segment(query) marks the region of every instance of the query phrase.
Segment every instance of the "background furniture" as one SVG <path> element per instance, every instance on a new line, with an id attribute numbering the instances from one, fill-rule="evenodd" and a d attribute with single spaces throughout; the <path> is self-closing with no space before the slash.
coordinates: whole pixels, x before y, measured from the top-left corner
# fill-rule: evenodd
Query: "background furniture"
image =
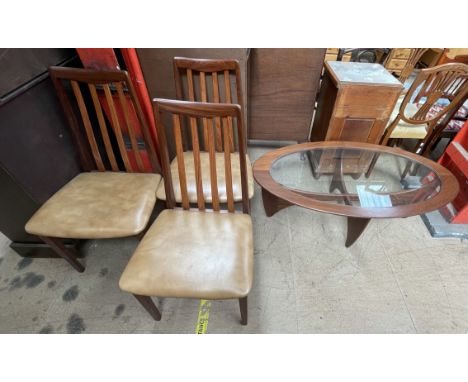
<path id="1" fill-rule="evenodd" d="M 243 108 L 247 113 L 248 93 L 248 70 L 250 49 L 246 48 L 199 48 L 147 49 L 141 48 L 137 50 L 138 56 L 151 99 L 156 98 L 177 99 L 174 80 L 173 57 L 199 58 L 214 59 L 235 59 L 239 61 L 241 73 L 242 90 L 244 97 L 244 103 Z M 231 87 L 235 89 L 234 78 L 231 78 Z"/>
<path id="2" fill-rule="evenodd" d="M 423 157 L 398 149 L 377 145 L 355 142 L 334 142 L 306 143 L 284 147 L 267 153 L 257 160 L 254 165 L 254 178 L 261 186 L 264 206 L 267 216 L 273 216 L 277 211 L 292 205 L 296 205 L 317 211 L 346 216 L 348 223 L 346 247 L 352 245 L 363 232 L 371 218 L 391 218 L 412 216 L 438 209 L 454 199 L 459 190 L 457 179 L 444 167 Z M 368 155 L 377 158 L 374 169 L 368 178 L 363 177 L 366 167 L 362 168 L 360 176 L 345 175 L 343 159 L 354 156 L 360 158 Z M 313 158 L 312 164 L 320 162 L 322 156 L 330 158 L 335 170 L 330 174 L 322 175 L 319 180 L 315 179 L 314 169 L 308 161 L 301 160 L 301 156 L 306 153 Z M 400 183 L 400 173 L 408 162 L 418 165 L 410 189 L 408 178 Z"/>
<path id="3" fill-rule="evenodd" d="M 84 267 L 76 258 L 75 254 L 62 245 L 61 238 L 94 239 L 132 236 L 141 233 L 147 225 L 156 201 L 156 190 L 161 179 L 160 175 L 146 172 L 161 172 L 147 123 L 128 74 L 121 70 L 107 71 L 50 67 L 49 72 L 61 104 L 69 122 L 71 131 L 85 171 L 97 170 L 97 172 L 84 172 L 75 177 L 44 203 L 26 224 L 25 228 L 27 232 L 38 236 L 78 271 L 83 273 Z M 144 140 L 140 146 L 136 139 L 136 126 L 140 126 Z M 71 98 L 67 94 L 65 86 L 71 86 L 76 102 L 71 103 Z M 151 169 L 146 168 L 143 158 L 143 153 L 147 154 Z M 131 119 L 130 108 L 135 111 L 139 124 Z M 86 106 L 85 97 L 91 98 L 94 109 Z M 99 136 L 93 128 L 93 120 L 99 125 Z M 109 111 L 111 123 L 106 123 L 105 110 Z M 121 113 L 116 112 L 116 102 L 120 103 Z M 102 141 L 105 149 L 100 150 L 97 141 Z M 77 105 L 81 119 L 76 114 L 73 105 Z M 129 138 L 128 146 L 124 139 L 124 134 Z M 133 174 L 135 166 L 141 174 Z M 112 143 L 116 141 L 115 146 L 119 150 L 114 150 Z"/>
<path id="4" fill-rule="evenodd" d="M 47 68 L 51 65 L 80 67 L 81 64 L 73 49 L 0 49 L 0 121 L 0 231 L 12 241 L 10 246 L 18 253 L 24 256 L 56 256 L 51 249 L 36 237 L 28 234 L 24 229 L 24 225 L 37 209 L 52 195 L 80 171 L 79 160 L 73 144 L 67 124 L 48 73 Z"/>
<path id="5" fill-rule="evenodd" d="M 391 51 L 391 49 L 385 48 L 340 48 L 336 57 L 336 61 L 343 61 L 344 56 L 348 56 L 346 61 L 354 62 L 377 63 L 382 63 L 386 58 Z"/>
<path id="6" fill-rule="evenodd" d="M 310 127 L 324 59 L 325 49 L 252 49 L 250 60 L 250 68 L 248 114 L 248 139 L 259 140 L 306 141 L 309 135 Z"/>
<path id="7" fill-rule="evenodd" d="M 424 67 L 430 67 L 438 65 L 438 63 L 443 53 L 444 49 L 442 48 L 429 48 L 422 56 L 419 61 L 419 66 Z"/>
<path id="8" fill-rule="evenodd" d="M 423 155 L 428 154 L 428 150 L 439 137 L 444 127 L 437 128 L 437 124 L 442 117 L 447 115 L 449 120 L 467 97 L 468 89 L 468 65 L 451 63 L 430 68 L 423 69 L 419 72 L 401 103 L 393 113 L 391 122 L 385 132 L 381 144 L 387 144 L 390 139 L 417 139 L 418 141 L 413 150 Z M 431 109 L 442 101 L 444 101 L 435 113 L 430 113 Z"/>
<path id="9" fill-rule="evenodd" d="M 404 49 L 400 48 L 396 48 L 391 51 L 384 64 L 387 70 L 393 74 L 404 84 L 407 79 L 411 74 L 413 72 L 414 68 L 423 55 L 429 48 L 410 48 Z"/>
<path id="10" fill-rule="evenodd" d="M 311 141 L 339 140 L 346 141 L 356 141 L 372 143 L 379 143 L 392 110 L 403 87 L 400 82 L 388 73 L 382 65 L 375 64 L 330 61 L 325 63 L 325 71 L 318 100 L 318 105 L 312 128 Z"/>
<path id="11" fill-rule="evenodd" d="M 446 48 L 442 52 L 437 64 L 439 65 L 445 63 L 456 62 L 468 64 L 468 48 Z"/>
<path id="12" fill-rule="evenodd" d="M 239 299 L 242 325 L 247 325 L 247 296 L 251 288 L 253 275 L 253 236 L 248 191 L 245 133 L 240 106 L 229 104 L 213 104 L 154 99 L 156 123 L 161 144 L 161 154 L 168 209 L 162 212 L 143 238 L 123 273 L 119 283 L 121 289 L 133 294 L 155 320 L 161 320 L 161 315 L 150 296 L 207 299 Z M 184 154 L 181 117 L 207 119 L 209 166 L 211 174 L 211 197 L 207 200 L 202 185 L 201 162 L 198 131 L 192 128 L 193 159 L 195 164 L 197 210 L 190 209 L 185 166 L 187 158 Z M 222 128 L 224 163 L 224 186 L 227 197 L 227 210 L 222 210 L 219 196 L 222 192 L 216 179 L 218 158 L 215 154 L 215 118 L 220 118 Z M 172 131 L 175 140 L 179 175 L 178 184 L 182 197 L 182 209 L 176 209 L 175 192 L 167 144 L 166 131 Z M 242 213 L 235 213 L 233 171 L 238 165 L 240 169 L 242 208 Z M 239 156 L 231 162 L 231 133 L 228 119 L 236 120 L 234 133 L 237 137 Z M 160 116 L 163 112 L 171 114 L 171 129 L 166 130 Z M 207 211 L 206 203 L 211 203 L 213 210 Z"/>

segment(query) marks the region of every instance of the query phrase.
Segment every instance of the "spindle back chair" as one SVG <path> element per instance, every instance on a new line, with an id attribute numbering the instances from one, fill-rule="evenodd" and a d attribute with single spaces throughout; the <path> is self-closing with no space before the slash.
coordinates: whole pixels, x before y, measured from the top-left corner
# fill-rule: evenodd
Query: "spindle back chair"
<path id="1" fill-rule="evenodd" d="M 136 95 L 135 91 L 127 72 L 120 70 L 94 70 L 59 67 L 50 67 L 49 72 L 72 132 L 84 170 L 139 172 L 160 172 L 160 167 L 148 124 Z M 71 86 L 72 98 L 66 89 L 67 83 Z M 75 100 L 79 110 L 73 107 Z M 98 125 L 99 129 L 92 127 Z M 142 139 L 137 139 L 141 135 Z"/>
<path id="2" fill-rule="evenodd" d="M 191 140 L 189 144 L 192 149 L 195 175 L 197 207 L 202 211 L 206 209 L 206 202 L 210 202 L 214 211 L 220 211 L 219 186 L 216 159 L 221 157 L 216 152 L 216 146 L 223 152 L 224 172 L 228 212 L 235 212 L 233 180 L 233 160 L 239 160 L 241 194 L 242 192 L 242 209 L 245 214 L 250 212 L 248 183 L 247 158 L 245 139 L 245 130 L 243 124 L 241 108 L 239 105 L 220 103 L 219 104 L 155 99 L 153 99 L 156 123 L 161 144 L 161 160 L 166 194 L 167 208 L 174 208 L 176 204 L 173 181 L 171 174 L 167 132 L 172 133 L 176 148 L 176 154 L 182 203 L 182 207 L 186 210 L 190 209 L 190 202 L 188 194 L 184 152 L 185 146 L 182 138 L 184 125 L 180 121 L 185 117 L 189 119 Z M 208 153 L 210 177 L 210 200 L 205 200 L 205 194 L 203 190 L 200 141 L 199 132 L 196 126 L 199 119 L 203 121 L 204 148 Z M 172 129 L 166 129 L 161 118 L 162 113 L 171 113 Z M 235 143 L 233 137 L 236 137 L 238 155 L 231 156 Z M 217 142 L 215 137 L 218 132 L 222 140 Z M 230 121 L 237 122 L 230 125 Z"/>

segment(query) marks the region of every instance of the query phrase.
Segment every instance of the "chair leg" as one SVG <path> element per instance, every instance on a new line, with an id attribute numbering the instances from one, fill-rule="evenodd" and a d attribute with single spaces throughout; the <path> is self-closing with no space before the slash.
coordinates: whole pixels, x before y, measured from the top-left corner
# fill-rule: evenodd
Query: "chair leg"
<path id="1" fill-rule="evenodd" d="M 241 324 L 243 325 L 247 325 L 248 320 L 247 305 L 247 297 L 245 297 L 239 299 L 239 303 L 241 316 Z"/>
<path id="2" fill-rule="evenodd" d="M 161 320 L 161 314 L 160 312 L 152 300 L 151 297 L 147 296 L 138 295 L 134 294 L 135 297 L 146 310 L 152 317 L 154 320 L 159 321 Z"/>
<path id="3" fill-rule="evenodd" d="M 39 236 L 39 238 L 47 244 L 59 255 L 63 258 L 69 263 L 71 264 L 74 269 L 81 273 L 85 270 L 85 267 L 78 261 L 76 256 L 68 249 L 64 246 L 61 240 L 57 238 L 48 237 L 44 236 Z"/>

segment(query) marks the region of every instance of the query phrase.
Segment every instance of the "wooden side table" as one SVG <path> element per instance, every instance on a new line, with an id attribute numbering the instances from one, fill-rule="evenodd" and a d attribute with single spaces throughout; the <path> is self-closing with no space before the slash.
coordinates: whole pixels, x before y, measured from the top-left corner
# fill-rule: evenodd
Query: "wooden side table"
<path id="1" fill-rule="evenodd" d="M 345 141 L 364 142 L 378 144 L 383 134 L 389 118 L 403 87 L 401 83 L 395 78 L 380 64 L 330 61 L 325 63 L 325 70 L 318 101 L 317 109 L 311 133 L 311 141 Z M 344 158 L 345 172 L 362 172 L 368 162 L 368 158 Z M 322 156 L 320 161 L 319 172 L 331 172 L 333 168 L 332 161 Z"/>
<path id="2" fill-rule="evenodd" d="M 380 64 L 329 61 L 325 63 L 325 71 L 318 100 L 317 110 L 313 125 L 310 141 L 342 140 L 375 143 L 379 142 L 392 111 L 403 88 L 402 84 L 395 78 Z"/>

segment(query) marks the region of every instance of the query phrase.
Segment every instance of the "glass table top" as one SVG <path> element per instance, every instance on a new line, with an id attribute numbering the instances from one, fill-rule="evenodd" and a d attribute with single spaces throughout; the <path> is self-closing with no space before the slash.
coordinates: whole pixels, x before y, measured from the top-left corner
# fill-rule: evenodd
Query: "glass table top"
<path id="1" fill-rule="evenodd" d="M 309 150 L 290 153 L 273 161 L 270 168 L 270 174 L 274 181 L 300 195 L 328 203 L 370 208 L 389 208 L 397 206 L 408 205 L 431 199 L 441 191 L 441 181 L 436 173 L 431 169 L 404 156 L 367 149 L 333 148 L 315 148 Z"/>

